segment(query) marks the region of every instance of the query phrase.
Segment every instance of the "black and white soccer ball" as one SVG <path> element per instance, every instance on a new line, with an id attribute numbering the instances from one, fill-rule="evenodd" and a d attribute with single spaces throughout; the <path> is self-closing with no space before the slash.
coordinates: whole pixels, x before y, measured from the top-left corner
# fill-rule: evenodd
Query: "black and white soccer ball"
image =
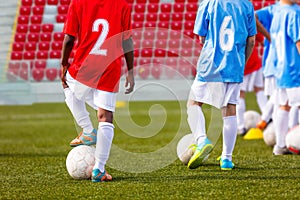
<path id="1" fill-rule="evenodd" d="M 286 137 L 286 145 L 290 152 L 295 153 L 293 154 L 298 154 L 299 156 L 300 152 L 300 127 L 298 124 L 297 126 L 293 128 L 290 130 L 289 131 Z"/>

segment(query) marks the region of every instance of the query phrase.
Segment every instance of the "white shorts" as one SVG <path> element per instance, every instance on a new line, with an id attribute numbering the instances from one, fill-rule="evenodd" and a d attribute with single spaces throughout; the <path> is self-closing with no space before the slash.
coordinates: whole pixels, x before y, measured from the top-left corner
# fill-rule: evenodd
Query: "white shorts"
<path id="1" fill-rule="evenodd" d="M 278 89 L 277 95 L 278 95 L 279 106 L 280 105 L 286 105 L 287 101 L 289 106 L 300 106 L 300 87 L 296 87 L 298 88 L 294 88 Z"/>
<path id="2" fill-rule="evenodd" d="M 211 82 L 201 82 L 195 79 L 192 85 L 189 97 L 190 100 L 194 100 L 194 101 L 203 103 L 211 105 L 217 108 L 221 108 L 226 106 L 229 104 L 238 104 L 239 97 L 240 93 L 240 84 L 238 83 L 233 83 Z"/>
<path id="3" fill-rule="evenodd" d="M 241 90 L 246 92 L 250 92 L 254 91 L 254 87 L 263 88 L 264 86 L 263 80 L 263 76 L 262 69 L 260 69 L 244 76 L 243 81 L 241 84 Z"/>
<path id="4" fill-rule="evenodd" d="M 95 89 L 96 88 L 91 88 L 77 81 L 67 72 L 66 77 L 67 83 L 70 89 L 73 93 L 74 95 L 77 99 L 86 101 L 89 105 L 95 109 L 101 108 L 109 111 L 114 112 L 115 111 L 116 99 L 116 93 L 109 92 Z"/>
<path id="5" fill-rule="evenodd" d="M 265 77 L 265 82 L 264 91 L 265 95 L 270 96 L 275 92 L 277 88 L 276 87 L 276 78 L 273 76 L 268 76 L 270 77 Z"/>

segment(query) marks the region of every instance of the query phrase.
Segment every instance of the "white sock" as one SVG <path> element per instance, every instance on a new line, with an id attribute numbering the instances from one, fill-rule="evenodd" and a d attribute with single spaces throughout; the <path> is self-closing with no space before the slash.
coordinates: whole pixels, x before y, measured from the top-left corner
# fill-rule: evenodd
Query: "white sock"
<path id="1" fill-rule="evenodd" d="M 95 155 L 95 161 L 96 161 L 93 169 L 98 169 L 102 172 L 106 171 L 105 170 L 105 165 L 108 159 L 114 135 L 114 126 L 112 123 L 104 122 L 99 122 L 98 130 L 97 135 L 97 139 Z"/>
<path id="2" fill-rule="evenodd" d="M 197 144 L 199 144 L 203 142 L 205 140 L 206 136 L 205 120 L 204 115 L 200 106 L 196 105 L 190 105 L 192 106 L 188 106 L 187 110 L 188 118 L 187 120 L 191 130 L 194 135 L 195 140 Z"/>
<path id="3" fill-rule="evenodd" d="M 285 147 L 286 145 L 285 140 L 288 130 L 289 112 L 281 109 L 278 109 L 276 115 L 276 122 L 274 127 L 275 127 L 276 145 L 281 148 Z"/>
<path id="4" fill-rule="evenodd" d="M 235 116 L 226 116 L 228 117 L 223 117 L 223 144 L 222 155 L 222 159 L 229 159 L 231 162 L 232 158 L 232 154 L 235 146 L 237 133 L 237 117 Z"/>
<path id="5" fill-rule="evenodd" d="M 272 115 L 274 108 L 274 98 L 276 98 L 272 95 L 268 101 L 265 107 L 265 108 L 262 112 L 262 114 L 261 119 L 267 122 L 269 122 L 272 117 Z"/>
<path id="6" fill-rule="evenodd" d="M 83 132 L 87 133 L 91 133 L 93 130 L 93 126 L 89 116 L 89 112 L 86 109 L 86 107 L 85 102 L 76 98 L 69 88 L 65 88 L 64 90 L 65 96 L 65 101 L 74 118 L 76 122 L 83 130 Z"/>
<path id="7" fill-rule="evenodd" d="M 289 113 L 289 121 L 288 125 L 289 129 L 293 128 L 294 127 L 298 124 L 299 120 L 298 114 L 299 110 L 297 106 L 292 106 Z"/>
<path id="8" fill-rule="evenodd" d="M 266 95 L 264 93 L 262 89 L 260 92 L 259 90 L 256 94 L 256 97 L 257 103 L 259 107 L 261 112 L 263 112 L 263 111 L 265 108 L 268 101 L 268 99 Z"/>
<path id="9" fill-rule="evenodd" d="M 240 97 L 239 100 L 238 105 L 236 105 L 237 117 L 236 115 L 237 119 L 237 126 L 239 131 L 241 131 L 245 128 L 244 123 L 244 114 L 246 109 L 245 100 L 245 99 Z"/>

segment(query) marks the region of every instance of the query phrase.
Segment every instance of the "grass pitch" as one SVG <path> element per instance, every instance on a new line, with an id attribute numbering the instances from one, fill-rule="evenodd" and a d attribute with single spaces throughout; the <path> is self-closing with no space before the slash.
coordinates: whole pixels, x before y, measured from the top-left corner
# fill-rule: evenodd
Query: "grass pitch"
<path id="1" fill-rule="evenodd" d="M 116 124 L 114 145 L 126 151 L 144 155 L 148 155 L 171 144 L 168 148 L 170 152 L 168 157 L 162 150 L 161 156 L 146 164 L 147 160 L 132 160 L 125 158 L 116 151 L 112 152 L 109 165 L 107 169 L 115 180 L 108 183 L 93 183 L 87 180 L 80 181 L 71 179 L 66 170 L 65 163 L 66 156 L 71 149 L 68 144 L 76 135 L 77 130 L 74 124 L 73 119 L 65 104 L 35 104 L 31 106 L 0 106 L 0 199 L 154 199 L 295 199 L 299 199 L 300 165 L 300 157 L 295 155 L 279 156 L 273 156 L 271 147 L 266 146 L 262 140 L 244 140 L 238 137 L 234 154 L 234 161 L 237 167 L 232 171 L 220 171 L 216 158 L 221 154 L 221 138 L 205 164 L 197 169 L 189 170 L 177 159 L 163 163 L 169 157 L 176 155 L 176 147 L 173 143 L 181 138 L 178 133 L 184 134 L 190 132 L 186 121 L 185 103 L 171 102 L 133 102 L 129 104 L 131 119 L 123 108 L 118 108 L 115 116 Z M 257 109 L 253 95 L 250 94 L 247 100 L 248 109 Z M 155 171 L 142 173 L 141 166 L 151 171 L 151 165 L 159 166 Z M 209 113 L 209 107 L 205 107 L 204 112 Z M 127 164 L 133 168 L 126 168 Z M 130 169 L 137 170 L 132 172 Z"/>

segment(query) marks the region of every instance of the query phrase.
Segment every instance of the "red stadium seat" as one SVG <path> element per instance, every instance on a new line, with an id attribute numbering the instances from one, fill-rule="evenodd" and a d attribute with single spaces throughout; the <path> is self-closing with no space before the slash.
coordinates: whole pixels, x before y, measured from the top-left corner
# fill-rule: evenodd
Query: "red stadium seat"
<path id="1" fill-rule="evenodd" d="M 29 20 L 29 16 L 20 15 L 18 18 L 18 24 L 28 24 Z"/>
<path id="2" fill-rule="evenodd" d="M 132 28 L 135 29 L 139 29 L 143 28 L 143 22 L 135 22 L 132 24 Z"/>
<path id="3" fill-rule="evenodd" d="M 183 19 L 183 14 L 181 13 L 173 13 L 172 16 L 172 21 L 182 21 Z"/>
<path id="4" fill-rule="evenodd" d="M 34 6 L 32 9 L 32 13 L 35 15 L 43 15 L 44 13 L 44 7 L 42 6 Z"/>
<path id="5" fill-rule="evenodd" d="M 30 42 L 39 42 L 39 33 L 28 33 L 27 36 L 27 40 Z"/>
<path id="6" fill-rule="evenodd" d="M 186 10 L 187 12 L 196 13 L 198 9 L 198 4 L 196 3 L 190 3 L 186 4 Z"/>
<path id="7" fill-rule="evenodd" d="M 35 59 L 35 52 L 33 51 L 25 51 L 23 54 L 23 59 L 27 60 L 31 60 Z"/>
<path id="8" fill-rule="evenodd" d="M 186 21 L 190 21 L 194 22 L 196 18 L 196 12 L 192 13 L 194 12 L 189 12 L 184 14 L 184 18 Z"/>
<path id="9" fill-rule="evenodd" d="M 146 20 L 149 21 L 157 21 L 158 18 L 156 13 L 148 13 L 146 17 Z"/>
<path id="10" fill-rule="evenodd" d="M 36 42 L 26 42 L 25 45 L 25 50 L 28 51 L 36 51 L 36 45 L 37 47 Z"/>
<path id="11" fill-rule="evenodd" d="M 185 77 L 187 77 L 191 76 L 191 62 L 190 64 L 187 60 L 181 59 L 180 61 L 179 59 L 178 72 Z"/>
<path id="12" fill-rule="evenodd" d="M 133 43 L 135 49 L 140 49 L 141 47 L 141 40 L 134 40 Z"/>
<path id="13" fill-rule="evenodd" d="M 32 75 L 33 80 L 39 82 L 43 80 L 45 72 L 44 74 L 44 72 L 45 70 L 41 68 L 33 68 L 31 72 L 31 77 Z"/>
<path id="14" fill-rule="evenodd" d="M 37 24 L 31 24 L 29 27 L 29 31 L 32 33 L 39 33 L 41 30 L 41 25 Z"/>
<path id="15" fill-rule="evenodd" d="M 16 33 L 15 36 L 15 42 L 25 42 L 26 40 L 26 34 L 24 33 Z"/>
<path id="16" fill-rule="evenodd" d="M 187 0 L 189 4 L 190 3 L 198 3 L 198 0 Z"/>
<path id="17" fill-rule="evenodd" d="M 26 68 L 21 68 L 19 72 L 19 77 L 22 79 L 27 81 L 29 78 L 28 69 Z"/>
<path id="18" fill-rule="evenodd" d="M 22 42 L 14 42 L 12 46 L 12 50 L 15 51 L 23 51 L 24 49 L 24 43 Z"/>
<path id="19" fill-rule="evenodd" d="M 159 30 L 156 32 L 157 36 L 156 34 L 157 39 L 162 40 L 160 39 L 164 40 L 168 39 L 168 32 L 166 31 Z"/>
<path id="20" fill-rule="evenodd" d="M 17 30 L 16 28 L 17 33 L 27 33 L 28 31 L 28 25 L 20 24 L 18 25 L 17 26 Z"/>
<path id="21" fill-rule="evenodd" d="M 37 59 L 48 59 L 48 51 L 37 51 L 36 55 Z"/>
<path id="22" fill-rule="evenodd" d="M 52 42 L 51 46 L 52 50 L 62 50 L 62 44 L 64 43 L 60 42 Z"/>
<path id="23" fill-rule="evenodd" d="M 192 30 L 185 30 L 184 32 L 184 36 L 187 37 L 194 38 L 195 36 L 195 35 Z"/>
<path id="24" fill-rule="evenodd" d="M 38 47 L 39 50 L 42 51 L 48 51 L 50 48 L 50 43 L 48 42 L 39 42 Z"/>
<path id="25" fill-rule="evenodd" d="M 45 32 L 53 32 L 54 28 L 54 24 L 43 24 L 42 27 L 42 31 Z"/>
<path id="26" fill-rule="evenodd" d="M 46 0 L 34 0 L 36 6 L 44 6 L 46 4 Z"/>
<path id="27" fill-rule="evenodd" d="M 194 22 L 190 21 L 186 21 L 184 24 L 184 30 L 193 30 L 194 28 Z"/>
<path id="28" fill-rule="evenodd" d="M 133 40 L 141 40 L 142 38 L 142 31 L 136 30 L 132 32 L 132 36 Z"/>
<path id="29" fill-rule="evenodd" d="M 151 63 L 151 58 L 139 58 L 138 64 L 139 66 L 142 65 L 151 65 L 152 61 Z"/>
<path id="30" fill-rule="evenodd" d="M 166 50 L 164 49 L 155 49 L 154 54 L 155 57 L 165 57 L 166 55 Z"/>
<path id="31" fill-rule="evenodd" d="M 42 22 L 42 16 L 40 15 L 34 15 L 30 17 L 30 22 L 33 24 L 41 24 Z"/>
<path id="32" fill-rule="evenodd" d="M 192 49 L 181 49 L 179 53 L 181 57 L 182 56 L 185 57 L 189 57 L 193 56 L 193 52 Z"/>
<path id="33" fill-rule="evenodd" d="M 41 33 L 40 36 L 40 41 L 46 42 L 50 42 L 52 39 L 52 34 L 50 33 Z"/>
<path id="34" fill-rule="evenodd" d="M 186 0 L 175 0 L 175 3 L 185 3 Z"/>
<path id="35" fill-rule="evenodd" d="M 144 4 L 148 1 L 146 0 L 136 0 L 134 1 L 138 4 Z"/>
<path id="36" fill-rule="evenodd" d="M 50 5 L 57 5 L 58 4 L 58 0 L 47 0 L 47 4 Z"/>
<path id="37" fill-rule="evenodd" d="M 193 48 L 195 43 L 196 43 L 194 40 L 190 39 L 184 39 L 186 40 L 181 40 L 181 46 L 182 48 L 191 49 Z"/>
<path id="38" fill-rule="evenodd" d="M 32 0 L 22 0 L 21 3 L 22 6 L 32 6 Z"/>
<path id="39" fill-rule="evenodd" d="M 165 63 L 165 75 L 169 78 L 173 78 L 175 75 L 177 71 L 177 65 L 178 59 L 176 58 L 168 58 Z"/>
<path id="40" fill-rule="evenodd" d="M 56 22 L 59 23 L 64 23 L 66 20 L 67 16 L 65 15 L 57 15 L 56 18 Z"/>
<path id="41" fill-rule="evenodd" d="M 170 13 L 160 13 L 159 16 L 159 20 L 162 21 L 170 21 L 171 15 L 170 17 Z"/>
<path id="42" fill-rule="evenodd" d="M 150 22 L 152 21 L 146 21 L 144 24 L 144 29 L 145 27 L 148 28 L 146 27 L 151 28 L 156 28 L 156 22 L 152 22 L 154 21 Z"/>
<path id="43" fill-rule="evenodd" d="M 170 24 L 169 21 L 162 21 L 158 23 L 158 27 L 161 28 L 165 29 L 169 29 Z"/>
<path id="44" fill-rule="evenodd" d="M 138 4 L 134 5 L 134 9 L 133 7 L 135 13 L 145 13 L 145 4 Z"/>
<path id="45" fill-rule="evenodd" d="M 171 28 L 174 30 L 178 30 L 178 31 L 182 29 L 182 23 L 180 22 L 172 22 L 171 24 Z"/>
<path id="46" fill-rule="evenodd" d="M 170 36 L 169 34 L 170 39 L 179 39 L 181 36 L 182 35 L 179 31 L 173 30 L 174 31 L 170 31 Z"/>
<path id="47" fill-rule="evenodd" d="M 57 32 L 53 33 L 53 39 L 56 41 L 63 41 L 64 37 L 64 33 L 60 32 Z"/>
<path id="48" fill-rule="evenodd" d="M 156 40 L 155 43 L 155 48 L 160 49 L 167 49 L 167 40 L 166 39 L 162 40 L 164 39 L 158 39 L 160 40 Z"/>
<path id="49" fill-rule="evenodd" d="M 177 4 L 173 4 L 173 10 L 176 14 L 176 12 L 183 13 L 185 8 L 185 4 L 183 3 L 175 3 Z"/>
<path id="50" fill-rule="evenodd" d="M 60 4 L 63 5 L 69 5 L 71 1 L 72 0 L 60 0 Z"/>
<path id="51" fill-rule="evenodd" d="M 142 49 L 141 52 L 141 56 L 144 57 L 152 57 L 152 49 Z"/>
<path id="52" fill-rule="evenodd" d="M 144 14 L 142 13 L 135 13 L 133 16 L 134 23 L 135 22 L 143 22 L 145 18 L 144 19 Z"/>
<path id="53" fill-rule="evenodd" d="M 55 68 L 50 68 L 46 69 L 46 78 L 50 81 L 55 81 L 53 80 L 57 79 L 58 75 L 58 70 Z"/>
<path id="54" fill-rule="evenodd" d="M 169 40 L 168 43 L 168 48 L 171 49 L 179 49 L 180 47 L 180 41 L 177 39 L 171 39 L 173 40 Z"/>
<path id="55" fill-rule="evenodd" d="M 156 14 L 158 12 L 159 8 L 159 5 L 158 7 L 159 4 L 149 4 L 148 3 L 147 8 L 148 13 L 152 13 Z"/>
<path id="56" fill-rule="evenodd" d="M 160 7 L 161 12 L 170 13 L 172 9 L 172 4 L 168 3 L 162 3 L 161 2 Z"/>
<path id="57" fill-rule="evenodd" d="M 50 58 L 61 58 L 61 51 L 56 51 L 58 50 L 54 51 L 51 51 L 49 55 Z"/>
<path id="58" fill-rule="evenodd" d="M 31 13 L 31 6 L 21 6 L 20 9 L 20 15 L 30 15 Z"/>
<path id="59" fill-rule="evenodd" d="M 147 40 L 153 40 L 155 37 L 155 32 L 150 30 L 148 31 L 144 31 L 143 38 Z"/>
<path id="60" fill-rule="evenodd" d="M 147 40 L 143 40 L 142 43 L 142 48 L 153 48 L 153 41 Z"/>
<path id="61" fill-rule="evenodd" d="M 154 65 L 156 66 L 152 66 L 151 69 L 151 75 L 156 79 L 160 79 L 162 73 L 162 69 L 160 65 Z"/>
<path id="62" fill-rule="evenodd" d="M 34 68 L 41 69 L 45 69 L 46 67 L 47 62 L 44 60 L 36 60 L 34 63 Z"/>
<path id="63" fill-rule="evenodd" d="M 67 5 L 61 5 L 57 7 L 58 14 L 63 14 L 63 15 L 67 14 L 69 6 Z"/>

